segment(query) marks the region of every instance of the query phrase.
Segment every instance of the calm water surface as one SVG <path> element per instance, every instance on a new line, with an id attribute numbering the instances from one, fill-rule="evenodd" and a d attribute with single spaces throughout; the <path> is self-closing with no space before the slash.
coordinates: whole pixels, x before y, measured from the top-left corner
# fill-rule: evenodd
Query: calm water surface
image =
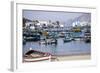
<path id="1" fill-rule="evenodd" d="M 45 52 L 48 52 L 52 54 L 53 55 L 70 55 L 75 54 L 73 55 L 78 54 L 90 54 L 91 52 L 91 44 L 90 43 L 86 43 L 83 41 L 73 41 L 64 43 L 62 38 L 58 38 L 60 39 L 56 39 L 58 40 L 58 44 L 57 45 L 53 44 L 51 45 L 39 44 L 39 42 L 27 42 L 26 45 L 23 45 L 23 54 L 25 54 L 28 50 L 29 52 L 30 47 L 31 48 L 34 50 Z"/>

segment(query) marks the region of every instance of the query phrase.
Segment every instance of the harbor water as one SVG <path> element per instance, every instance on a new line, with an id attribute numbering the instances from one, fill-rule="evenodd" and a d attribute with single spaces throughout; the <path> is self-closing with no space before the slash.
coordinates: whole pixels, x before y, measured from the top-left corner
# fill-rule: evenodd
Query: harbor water
<path id="1" fill-rule="evenodd" d="M 26 42 L 25 46 L 24 44 L 23 47 L 23 54 L 24 54 L 31 49 L 30 48 L 34 49 L 32 50 L 37 50 L 38 51 L 51 53 L 53 55 L 61 56 L 65 55 L 63 56 L 67 55 L 71 55 L 86 54 L 90 54 L 91 52 L 91 43 L 87 43 L 83 41 L 72 41 L 64 43 L 63 40 L 63 38 L 58 38 L 57 40 L 57 44 L 50 44 L 46 45 L 44 44 L 39 44 L 38 40 L 37 42 Z"/>

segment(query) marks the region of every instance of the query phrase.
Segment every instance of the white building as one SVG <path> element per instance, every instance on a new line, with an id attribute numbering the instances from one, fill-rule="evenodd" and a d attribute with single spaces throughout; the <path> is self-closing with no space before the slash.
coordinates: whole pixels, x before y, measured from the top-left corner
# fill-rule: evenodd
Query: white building
<path id="1" fill-rule="evenodd" d="M 60 24 L 60 27 L 63 28 L 65 26 L 62 24 Z"/>
<path id="2" fill-rule="evenodd" d="M 25 25 L 26 27 L 34 24 L 33 22 L 26 22 Z"/>
<path id="3" fill-rule="evenodd" d="M 39 21 L 40 27 L 45 27 L 43 26 L 47 27 L 49 23 L 48 21 Z"/>
<path id="4" fill-rule="evenodd" d="M 86 21 L 78 22 L 80 21 L 76 22 L 78 21 L 74 22 L 73 23 L 72 25 L 73 27 L 78 26 L 83 26 L 90 25 L 90 23 Z"/>
<path id="5" fill-rule="evenodd" d="M 35 26 L 31 26 L 30 29 L 33 30 L 35 29 Z"/>
<path id="6" fill-rule="evenodd" d="M 84 26 L 89 25 L 91 23 L 87 22 L 84 21 L 79 23 L 81 24 L 79 25 Z"/>
<path id="7" fill-rule="evenodd" d="M 25 24 L 27 28 L 28 26 L 29 28 L 34 30 L 35 28 L 39 29 L 40 28 L 48 28 L 46 27 L 50 28 L 49 27 L 53 28 L 54 26 L 54 28 L 58 27 L 62 27 L 63 29 L 64 25 L 62 24 L 57 25 L 56 22 L 54 25 L 53 23 L 55 22 L 44 21 L 40 21 L 36 23 L 34 22 L 28 22 Z"/>

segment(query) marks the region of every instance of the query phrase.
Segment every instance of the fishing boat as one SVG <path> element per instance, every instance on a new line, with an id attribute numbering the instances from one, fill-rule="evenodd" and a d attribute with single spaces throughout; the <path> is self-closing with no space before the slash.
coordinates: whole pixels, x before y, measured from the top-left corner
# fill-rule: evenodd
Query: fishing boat
<path id="1" fill-rule="evenodd" d="M 86 43 L 90 43 L 91 42 L 91 38 L 90 33 L 85 33 L 84 40 Z"/>
<path id="2" fill-rule="evenodd" d="M 87 29 L 84 34 L 85 36 L 84 35 L 84 40 L 86 43 L 90 43 L 91 41 L 91 33 L 89 29 Z"/>
<path id="3" fill-rule="evenodd" d="M 46 44 L 46 41 L 45 40 L 41 40 L 40 39 L 39 44 Z"/>
<path id="4" fill-rule="evenodd" d="M 40 35 L 33 35 L 25 38 L 27 42 L 28 41 L 39 41 L 40 39 Z"/>
<path id="5" fill-rule="evenodd" d="M 51 44 L 57 44 L 57 39 L 52 39 L 51 42 Z"/>
<path id="6" fill-rule="evenodd" d="M 64 38 L 63 41 L 65 42 L 69 42 L 73 40 L 71 35 L 68 31 L 68 33 L 66 33 Z"/>
<path id="7" fill-rule="evenodd" d="M 64 42 L 68 42 L 72 41 L 72 38 L 69 38 L 67 37 L 63 39 Z"/>
<path id="8" fill-rule="evenodd" d="M 90 38 L 86 38 L 85 41 L 86 43 L 90 43 L 91 41 L 91 39 Z"/>
<path id="9" fill-rule="evenodd" d="M 63 38 L 65 37 L 64 33 L 60 33 L 59 32 L 58 37 Z"/>
<path id="10" fill-rule="evenodd" d="M 57 39 L 44 39 L 46 40 L 42 40 L 38 43 L 41 44 L 47 44 L 45 45 L 50 44 L 57 44 Z"/>

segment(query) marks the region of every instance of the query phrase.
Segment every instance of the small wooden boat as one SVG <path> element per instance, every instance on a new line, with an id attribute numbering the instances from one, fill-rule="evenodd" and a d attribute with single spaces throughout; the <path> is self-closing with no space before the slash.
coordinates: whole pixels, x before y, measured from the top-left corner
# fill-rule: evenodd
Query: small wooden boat
<path id="1" fill-rule="evenodd" d="M 29 51 L 25 53 L 23 61 L 26 62 L 31 62 L 44 61 L 51 61 L 52 57 L 52 55 L 50 53 L 42 52 L 34 50 L 29 50 Z"/>
<path id="2" fill-rule="evenodd" d="M 43 61 L 47 61 L 47 62 L 51 61 L 51 56 L 48 56 L 46 57 L 34 58 L 28 58 L 30 59 L 26 58 L 25 57 L 24 62 L 34 62 Z"/>

